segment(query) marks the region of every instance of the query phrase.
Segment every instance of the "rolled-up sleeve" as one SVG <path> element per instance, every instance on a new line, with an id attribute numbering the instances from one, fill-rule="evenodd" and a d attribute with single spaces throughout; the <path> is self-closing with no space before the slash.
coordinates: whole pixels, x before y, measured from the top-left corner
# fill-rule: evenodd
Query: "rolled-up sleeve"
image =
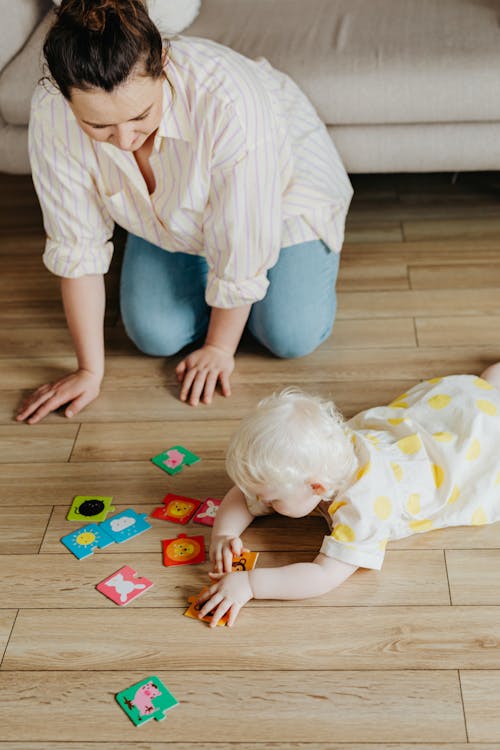
<path id="1" fill-rule="evenodd" d="M 33 98 L 29 129 L 29 149 L 34 184 L 41 205 L 47 239 L 43 259 L 45 266 L 52 272 L 60 277 L 75 278 L 90 274 L 102 274 L 108 270 L 113 251 L 111 240 L 114 224 L 113 220 L 102 204 L 92 176 L 93 154 L 86 135 L 66 118 L 64 122 L 64 137 L 54 125 L 56 118 L 53 108 L 61 105 L 56 101 L 40 104 L 41 97 L 36 94 Z"/>
<path id="2" fill-rule="evenodd" d="M 279 148 L 275 125 L 265 107 L 265 98 L 255 114 L 258 123 L 254 128 L 258 134 L 250 137 L 237 116 L 230 116 L 215 154 L 211 171 L 210 197 L 204 215 L 205 252 L 209 268 L 206 295 L 207 304 L 213 307 L 231 308 L 253 303 L 265 297 L 268 286 L 267 272 L 277 261 L 280 250 L 283 217 L 282 182 L 279 159 Z"/>

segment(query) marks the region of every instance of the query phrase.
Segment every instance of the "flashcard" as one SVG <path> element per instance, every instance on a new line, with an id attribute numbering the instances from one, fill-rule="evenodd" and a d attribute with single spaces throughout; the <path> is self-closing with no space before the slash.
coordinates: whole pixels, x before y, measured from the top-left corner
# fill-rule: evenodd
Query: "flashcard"
<path id="1" fill-rule="evenodd" d="M 78 521 L 91 520 L 94 522 L 104 521 L 109 512 L 114 511 L 114 507 L 111 505 L 113 498 L 102 496 L 75 496 L 70 509 L 66 517 L 69 520 Z"/>
<path id="2" fill-rule="evenodd" d="M 169 474 L 172 475 L 179 473 L 185 465 L 189 466 L 199 461 L 199 457 L 182 446 L 176 445 L 152 458 L 151 461 L 160 468 Z"/>
<path id="3" fill-rule="evenodd" d="M 210 623 L 212 619 L 213 611 L 209 613 L 202 618 L 199 618 L 199 613 L 204 603 L 198 603 L 196 599 L 208 590 L 205 588 L 196 596 L 192 596 L 187 599 L 190 605 L 184 613 L 185 616 L 204 622 Z M 226 625 L 229 618 L 229 611 L 217 622 L 217 626 L 222 626 Z"/>
<path id="4" fill-rule="evenodd" d="M 136 571 L 129 566 L 124 566 L 95 586 L 96 589 L 119 606 L 124 606 L 153 586 L 153 582 L 144 577 L 139 577 Z"/>
<path id="5" fill-rule="evenodd" d="M 193 517 L 194 522 L 209 526 L 213 526 L 217 512 L 222 500 L 214 498 L 206 498 L 206 499 Z"/>
<path id="6" fill-rule="evenodd" d="M 113 540 L 102 530 L 99 524 L 89 524 L 69 534 L 62 537 L 60 541 L 79 559 L 83 559 L 93 554 L 94 550 L 98 548 L 102 549 L 112 544 Z"/>
<path id="7" fill-rule="evenodd" d="M 258 552 L 252 552 L 249 550 L 243 550 L 242 554 L 238 556 L 233 555 L 232 568 L 233 571 L 246 571 L 251 570 L 255 567 L 259 554 Z"/>
<path id="8" fill-rule="evenodd" d="M 159 721 L 163 720 L 167 711 L 179 704 L 177 700 L 157 676 L 150 676 L 122 691 L 115 695 L 116 700 L 135 726 L 141 725 L 152 719 Z"/>
<path id="9" fill-rule="evenodd" d="M 169 493 L 163 499 L 164 505 L 155 509 L 151 514 L 151 516 L 162 520 L 166 520 L 182 524 L 187 524 L 201 504 L 199 500 Z"/>
<path id="10" fill-rule="evenodd" d="M 127 509 L 106 520 L 100 524 L 103 531 L 115 542 L 120 543 L 131 539 L 152 527 L 146 520 L 146 513 L 138 513 L 132 509 Z"/>
<path id="11" fill-rule="evenodd" d="M 200 563 L 205 561 L 205 548 L 203 536 L 197 536 L 189 537 L 185 534 L 181 534 L 176 537 L 178 538 L 162 540 L 163 560 L 164 566 L 169 566 Z"/>

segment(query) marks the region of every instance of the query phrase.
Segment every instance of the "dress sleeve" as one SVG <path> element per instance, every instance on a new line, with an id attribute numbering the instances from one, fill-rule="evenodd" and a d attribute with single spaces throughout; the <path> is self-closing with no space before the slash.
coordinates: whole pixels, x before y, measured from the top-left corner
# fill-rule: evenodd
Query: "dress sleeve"
<path id="1" fill-rule="evenodd" d="M 54 110 L 56 103 L 38 108 L 39 98 L 35 93 L 32 106 L 29 128 L 29 150 L 34 184 L 41 206 L 47 238 L 43 260 L 47 268 L 60 277 L 76 278 L 88 274 L 102 274 L 108 270 L 113 250 L 111 240 L 114 222 L 102 204 L 92 176 L 92 169 L 95 158 L 87 137 L 74 123 L 66 122 L 67 139 L 63 138 L 59 128 L 54 127 Z M 57 117 L 68 117 L 59 108 L 57 112 Z"/>
<path id="2" fill-rule="evenodd" d="M 385 548 L 388 536 L 388 531 L 383 522 L 366 507 L 367 503 L 358 501 L 347 494 L 340 499 L 332 503 L 328 511 L 331 518 L 332 533 L 324 538 L 320 552 L 328 556 L 358 567 L 375 569 L 379 570 L 382 566 L 385 554 Z"/>
<path id="3" fill-rule="evenodd" d="M 205 253 L 209 267 L 206 295 L 207 304 L 213 307 L 231 308 L 253 303 L 265 297 L 268 285 L 267 272 L 277 261 L 280 250 L 282 227 L 282 172 L 280 161 L 278 129 L 263 98 L 255 105 L 257 109 L 251 129 L 229 108 L 225 115 L 225 122 L 214 152 L 211 173 L 210 195 L 204 218 Z"/>

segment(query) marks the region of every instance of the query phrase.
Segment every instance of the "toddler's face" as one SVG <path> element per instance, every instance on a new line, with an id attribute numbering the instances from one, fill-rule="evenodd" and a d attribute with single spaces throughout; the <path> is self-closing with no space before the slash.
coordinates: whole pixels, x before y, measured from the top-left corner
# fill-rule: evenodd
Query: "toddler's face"
<path id="1" fill-rule="evenodd" d="M 293 490 L 285 492 L 270 488 L 262 487 L 256 494 L 257 499 L 264 504 L 270 506 L 276 512 L 282 515 L 294 518 L 298 518 L 308 515 L 318 504 L 324 489 L 321 485 L 306 484 Z"/>

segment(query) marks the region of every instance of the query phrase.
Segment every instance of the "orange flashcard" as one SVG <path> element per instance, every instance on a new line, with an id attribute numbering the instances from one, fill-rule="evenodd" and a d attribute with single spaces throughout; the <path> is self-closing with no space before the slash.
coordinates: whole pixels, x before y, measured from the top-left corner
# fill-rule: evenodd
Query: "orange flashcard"
<path id="1" fill-rule="evenodd" d="M 164 566 L 171 566 L 187 564 L 192 564 L 204 562 L 205 558 L 205 553 L 204 538 L 202 535 L 189 537 L 185 534 L 181 534 L 173 539 L 162 540 L 163 562 Z"/>

